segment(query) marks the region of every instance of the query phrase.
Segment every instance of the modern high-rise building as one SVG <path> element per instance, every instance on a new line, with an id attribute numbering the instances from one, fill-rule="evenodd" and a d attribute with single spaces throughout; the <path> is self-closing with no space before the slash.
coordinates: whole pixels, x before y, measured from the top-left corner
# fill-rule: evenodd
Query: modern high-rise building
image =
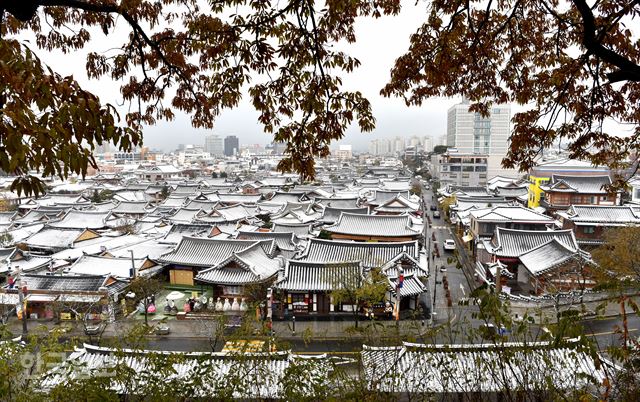
<path id="1" fill-rule="evenodd" d="M 507 176 L 517 176 L 517 172 L 513 170 L 506 170 L 501 168 L 501 160 L 506 156 L 509 145 L 510 125 L 510 105 L 493 105 L 489 117 L 483 117 L 478 113 L 469 111 L 470 102 L 464 99 L 461 103 L 453 106 L 448 110 L 447 123 L 447 146 L 455 149 L 462 154 L 480 154 L 488 156 L 488 178 L 496 175 Z"/>
<path id="2" fill-rule="evenodd" d="M 236 136 L 232 135 L 233 136 L 227 136 L 224 140 L 224 152 L 225 156 L 232 156 L 236 155 L 239 151 L 239 140 Z"/>
<path id="3" fill-rule="evenodd" d="M 211 135 L 205 137 L 204 151 L 212 155 L 217 156 L 224 156 L 224 151 L 223 140 L 220 136 L 216 135 Z"/>

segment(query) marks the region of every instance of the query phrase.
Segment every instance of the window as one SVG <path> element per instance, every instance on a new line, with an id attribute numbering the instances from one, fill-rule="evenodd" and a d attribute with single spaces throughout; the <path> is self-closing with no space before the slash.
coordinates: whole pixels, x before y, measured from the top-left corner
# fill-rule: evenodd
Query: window
<path id="1" fill-rule="evenodd" d="M 602 196 L 601 199 L 601 201 L 608 201 L 608 197 L 606 196 Z"/>
<path id="2" fill-rule="evenodd" d="M 462 173 L 462 177 L 464 180 L 464 178 L 468 179 L 469 178 L 469 174 L 467 173 Z"/>
<path id="3" fill-rule="evenodd" d="M 640 199 L 640 188 L 638 188 L 634 190 L 634 197 L 632 198 L 636 199 Z"/>
<path id="4" fill-rule="evenodd" d="M 478 172 L 485 172 L 487 171 L 487 167 L 485 166 L 475 166 L 475 171 Z"/>
<path id="5" fill-rule="evenodd" d="M 487 175 L 485 174 L 480 174 L 479 177 L 481 179 L 486 179 L 487 177 Z"/>
<path id="6" fill-rule="evenodd" d="M 595 231 L 595 227 L 589 226 L 587 226 L 583 228 L 583 233 L 588 234 L 593 234 Z"/>
<path id="7" fill-rule="evenodd" d="M 453 173 L 455 174 L 450 174 L 450 175 L 449 177 L 453 179 L 457 178 L 457 174 Z"/>
<path id="8" fill-rule="evenodd" d="M 453 172 L 460 172 L 461 170 L 461 166 L 457 165 L 454 165 L 450 166 L 450 171 Z"/>
<path id="9" fill-rule="evenodd" d="M 239 286 L 223 286 L 223 291 L 225 295 L 240 295 L 241 293 L 241 287 Z"/>
<path id="10" fill-rule="evenodd" d="M 474 167 L 472 166 L 463 166 L 463 169 L 461 169 L 465 172 L 472 172 L 474 171 Z"/>

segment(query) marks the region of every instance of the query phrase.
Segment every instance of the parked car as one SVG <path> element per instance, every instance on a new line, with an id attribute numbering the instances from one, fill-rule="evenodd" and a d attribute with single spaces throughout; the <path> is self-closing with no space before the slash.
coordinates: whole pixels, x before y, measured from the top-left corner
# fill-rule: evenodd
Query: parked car
<path id="1" fill-rule="evenodd" d="M 437 211 L 433 211 L 433 218 L 440 218 L 440 212 L 436 210 Z"/>
<path id="2" fill-rule="evenodd" d="M 443 244 L 443 246 L 444 250 L 449 251 L 454 251 L 456 248 L 456 244 L 454 240 L 452 239 L 446 239 Z"/>
<path id="3" fill-rule="evenodd" d="M 437 206 L 435 204 L 431 204 L 430 206 L 430 210 L 432 211 L 436 211 L 437 210 Z"/>
<path id="4" fill-rule="evenodd" d="M 445 272 L 447 271 L 447 267 L 444 265 L 442 266 L 441 266 L 439 270 L 441 271 L 439 272 Z"/>

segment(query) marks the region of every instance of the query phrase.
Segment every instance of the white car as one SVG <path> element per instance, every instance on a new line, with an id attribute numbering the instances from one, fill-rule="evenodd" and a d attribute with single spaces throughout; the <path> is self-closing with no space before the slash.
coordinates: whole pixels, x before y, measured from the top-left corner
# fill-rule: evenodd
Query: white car
<path id="1" fill-rule="evenodd" d="M 444 241 L 443 246 L 444 250 L 449 251 L 454 251 L 456 248 L 456 244 L 454 240 L 452 239 L 448 239 Z"/>

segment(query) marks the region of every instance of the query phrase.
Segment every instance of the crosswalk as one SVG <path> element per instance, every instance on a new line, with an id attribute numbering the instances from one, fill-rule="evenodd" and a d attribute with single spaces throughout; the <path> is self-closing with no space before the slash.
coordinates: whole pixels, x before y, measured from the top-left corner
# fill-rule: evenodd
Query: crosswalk
<path id="1" fill-rule="evenodd" d="M 432 229 L 446 229 L 449 227 L 447 226 L 432 226 Z"/>

